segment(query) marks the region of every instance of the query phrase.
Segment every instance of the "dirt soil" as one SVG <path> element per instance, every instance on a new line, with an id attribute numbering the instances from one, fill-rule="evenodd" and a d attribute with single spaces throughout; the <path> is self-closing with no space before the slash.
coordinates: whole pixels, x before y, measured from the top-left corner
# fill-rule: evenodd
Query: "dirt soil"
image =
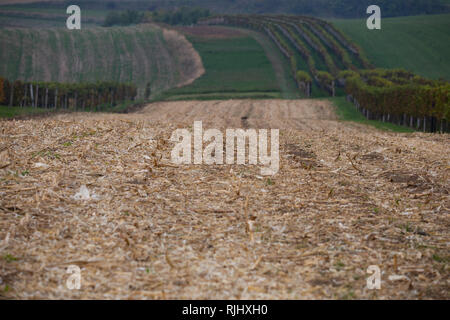
<path id="1" fill-rule="evenodd" d="M 0 297 L 8 299 L 67 299 L 333 299 L 449 299 L 450 162 L 450 136 L 437 134 L 383 132 L 366 126 L 336 121 L 330 102 L 314 100 L 231 100 L 226 101 L 154 103 L 136 114 L 66 114 L 43 119 L 0 122 Z M 169 138 L 177 127 L 192 130 L 193 120 L 203 120 L 203 127 L 221 129 L 243 127 L 280 129 L 280 170 L 275 176 L 261 177 L 259 165 L 173 165 L 169 156 L 174 144 Z M 381 289 L 369 290 L 366 285 L 370 265 L 377 265 L 381 272 Z M 71 264 L 81 268 L 81 289 L 69 290 L 66 285 Z"/>

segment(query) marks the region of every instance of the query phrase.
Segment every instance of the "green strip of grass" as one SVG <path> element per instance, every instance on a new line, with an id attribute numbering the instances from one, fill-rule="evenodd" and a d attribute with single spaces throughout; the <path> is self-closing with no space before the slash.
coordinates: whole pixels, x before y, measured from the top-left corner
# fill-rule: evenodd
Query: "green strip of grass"
<path id="1" fill-rule="evenodd" d="M 239 99 L 281 99 L 282 96 L 280 92 L 246 92 L 242 93 L 236 92 L 224 92 L 222 93 L 213 93 L 197 94 L 167 95 L 164 94 L 157 98 L 156 97 L 156 101 L 171 101 L 194 100 L 216 100 Z"/>
<path id="2" fill-rule="evenodd" d="M 33 115 L 42 114 L 53 112 L 56 111 L 53 109 L 49 109 L 35 108 L 27 107 L 21 108 L 23 107 L 18 107 L 0 106 L 0 118 L 13 118 L 17 117 Z"/>
<path id="3" fill-rule="evenodd" d="M 102 112 L 121 113 L 126 112 L 129 108 L 146 103 L 146 101 L 142 100 L 137 100 L 133 101 L 125 101 L 116 105 L 112 107 L 109 105 L 100 105 L 92 109 L 83 110 L 67 109 L 46 109 L 42 108 L 22 107 L 18 107 L 0 106 L 0 119 L 2 118 L 7 119 L 20 118 L 24 117 L 42 115 L 60 112 Z"/>
<path id="4" fill-rule="evenodd" d="M 332 102 L 336 108 L 336 112 L 340 120 L 345 121 L 350 121 L 372 126 L 378 129 L 387 131 L 400 132 L 412 132 L 415 131 L 409 128 L 397 125 L 391 123 L 378 121 L 374 120 L 367 120 L 361 113 L 357 111 L 353 104 L 349 102 L 343 97 L 336 97 L 332 98 L 327 98 Z"/>
<path id="5" fill-rule="evenodd" d="M 231 28 L 233 29 L 237 29 L 244 33 L 248 34 L 260 44 L 263 48 L 265 52 L 267 57 L 271 63 L 276 77 L 276 80 L 280 88 L 281 92 L 281 98 L 286 99 L 294 99 L 302 97 L 302 95 L 294 82 L 292 77 L 290 63 L 282 54 L 271 39 L 264 33 L 255 31 L 250 29 L 240 28 Z"/>
<path id="6" fill-rule="evenodd" d="M 140 100 L 136 100 L 132 101 L 131 100 L 125 101 L 116 105 L 112 107 L 108 105 L 100 106 L 94 111 L 98 112 L 105 112 L 118 113 L 122 113 L 126 112 L 129 108 L 132 108 L 138 105 L 141 105 L 146 103 L 149 102 L 141 99 Z"/>

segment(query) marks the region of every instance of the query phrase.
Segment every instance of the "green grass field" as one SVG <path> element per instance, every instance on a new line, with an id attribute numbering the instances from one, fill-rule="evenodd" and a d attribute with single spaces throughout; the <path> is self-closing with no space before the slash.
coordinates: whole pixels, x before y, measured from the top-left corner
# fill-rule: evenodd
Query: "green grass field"
<path id="1" fill-rule="evenodd" d="M 212 99 L 223 98 L 227 99 L 240 98 L 280 98 L 281 94 L 272 65 L 260 44 L 254 38 L 247 36 L 243 36 L 221 39 L 209 39 L 190 37 L 189 39 L 201 56 L 205 69 L 205 74 L 190 85 L 180 88 L 170 90 L 164 94 L 164 99 L 170 100 L 191 99 Z"/>
<path id="2" fill-rule="evenodd" d="M 363 48 L 370 61 L 378 67 L 385 68 L 404 68 L 423 76 L 435 79 L 442 78 L 450 80 L 450 14 L 444 15 L 431 15 L 391 18 L 381 18 L 381 30 L 368 30 L 366 26 L 366 20 L 332 20 L 333 24 Z"/>
<path id="3" fill-rule="evenodd" d="M 281 91 L 281 97 L 285 99 L 293 99 L 300 98 L 301 94 L 298 89 L 296 84 L 293 80 L 293 76 L 290 67 L 289 61 L 283 56 L 274 43 L 266 34 L 248 29 L 239 28 L 239 30 L 247 34 L 256 40 L 263 48 L 265 52 L 273 67 L 275 73 L 276 79 Z"/>

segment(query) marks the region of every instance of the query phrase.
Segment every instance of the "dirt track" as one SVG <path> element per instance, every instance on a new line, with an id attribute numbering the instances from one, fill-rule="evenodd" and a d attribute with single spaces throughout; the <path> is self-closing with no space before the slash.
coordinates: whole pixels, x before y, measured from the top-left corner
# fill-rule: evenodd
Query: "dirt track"
<path id="1" fill-rule="evenodd" d="M 120 115 L 102 114 L 69 114 L 46 119 L 0 123 L 0 288 L 8 286 L 1 294 L 5 298 L 78 298 L 211 299 L 412 298 L 449 298 L 449 171 L 450 140 L 448 135 L 387 133 L 363 126 L 336 121 L 328 102 L 307 101 L 245 101 L 153 103 L 137 114 Z M 168 140 L 175 128 L 190 128 L 195 120 L 204 120 L 204 127 L 223 129 L 241 127 L 280 128 L 280 172 L 270 178 L 262 177 L 258 166 L 171 165 L 170 154 L 173 144 Z M 81 268 L 82 286 L 79 291 L 66 289 L 67 265 L 76 265 Z M 367 267 L 376 264 L 382 271 L 381 290 L 366 289 Z M 83 184 L 90 192 L 84 199 L 78 194 Z"/>
<path id="2" fill-rule="evenodd" d="M 324 125 L 323 121 L 314 121 L 317 120 L 335 120 L 336 118 L 333 107 L 328 101 L 304 100 L 230 100 L 226 101 L 198 101 L 176 102 L 164 102 L 151 104 L 142 110 L 139 114 L 145 114 L 148 118 L 164 122 L 173 123 L 191 123 L 201 120 L 206 125 L 220 128 L 224 127 L 231 128 L 246 126 L 254 128 L 276 128 L 283 129 L 287 128 L 306 129 Z"/>

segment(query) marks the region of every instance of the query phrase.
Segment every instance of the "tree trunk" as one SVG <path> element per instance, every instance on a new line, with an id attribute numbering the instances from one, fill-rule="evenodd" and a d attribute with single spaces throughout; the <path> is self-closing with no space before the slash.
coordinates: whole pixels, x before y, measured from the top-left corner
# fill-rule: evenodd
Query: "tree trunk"
<path id="1" fill-rule="evenodd" d="M 44 107 L 47 109 L 48 105 L 48 88 L 46 88 L 45 95 L 45 103 L 44 101 L 45 105 Z"/>
<path id="2" fill-rule="evenodd" d="M 36 91 L 35 106 L 33 107 L 37 108 L 38 106 L 39 90 L 39 85 L 37 85 L 36 87 Z"/>
<path id="3" fill-rule="evenodd" d="M 13 105 L 14 91 L 14 83 L 11 83 L 10 88 L 10 97 L 9 106 L 11 107 Z"/>
<path id="4" fill-rule="evenodd" d="M 55 99 L 54 108 L 57 109 L 58 94 L 58 90 L 56 87 L 55 92 Z"/>
<path id="5" fill-rule="evenodd" d="M 28 94 L 27 85 L 24 85 L 24 96 L 22 106 L 25 107 L 27 103 L 28 96 L 26 95 Z"/>
<path id="6" fill-rule="evenodd" d="M 33 86 L 34 85 L 30 84 L 30 91 L 31 103 L 31 107 L 35 106 L 34 105 L 34 99 Z"/>
<path id="7" fill-rule="evenodd" d="M 423 132 L 426 132 L 427 119 L 428 118 L 424 117 L 423 122 Z"/>

